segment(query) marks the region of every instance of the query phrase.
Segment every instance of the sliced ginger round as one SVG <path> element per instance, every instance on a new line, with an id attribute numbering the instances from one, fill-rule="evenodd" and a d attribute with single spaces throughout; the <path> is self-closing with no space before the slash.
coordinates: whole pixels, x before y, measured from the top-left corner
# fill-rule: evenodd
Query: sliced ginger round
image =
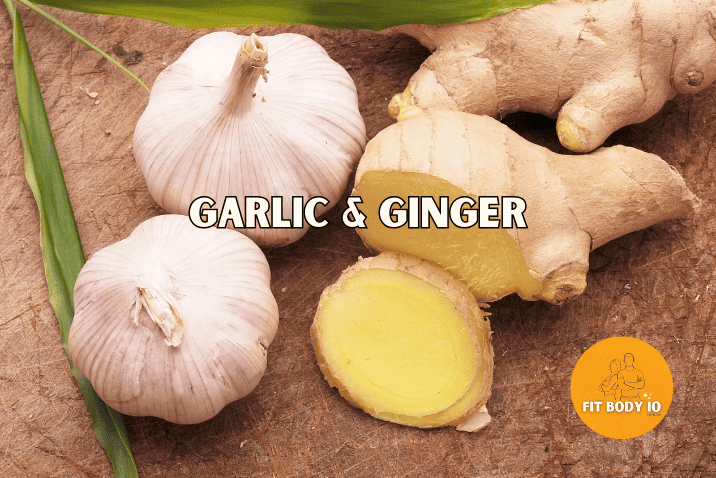
<path id="1" fill-rule="evenodd" d="M 493 359 L 489 323 L 469 290 L 451 274 L 425 261 L 402 255 L 388 253 L 362 260 L 344 272 L 338 281 L 323 292 L 311 330 L 311 334 L 319 365 L 327 379 L 351 404 L 380 419 L 418 427 L 457 425 L 459 429 L 470 431 L 480 428 L 490 420 L 484 405 L 489 396 L 492 379 Z"/>

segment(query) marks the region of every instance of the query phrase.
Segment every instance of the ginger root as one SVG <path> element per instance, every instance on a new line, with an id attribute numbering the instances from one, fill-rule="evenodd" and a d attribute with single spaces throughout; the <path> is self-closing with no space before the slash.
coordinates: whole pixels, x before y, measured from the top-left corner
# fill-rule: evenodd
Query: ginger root
<path id="1" fill-rule="evenodd" d="M 562 144 L 572 151 L 587 152 L 599 147 L 611 133 L 624 126 L 644 121 L 660 110 L 664 103 L 679 93 L 695 93 L 709 86 L 716 77 L 716 2 L 651 0 L 647 2 L 619 0 L 588 1 L 559 0 L 472 23 L 444 25 L 403 25 L 385 31 L 402 32 L 414 37 L 433 52 L 411 79 L 405 92 L 393 99 L 391 114 L 395 117 L 399 111 L 397 103 L 404 102 L 425 109 L 453 109 L 500 118 L 514 111 L 534 112 L 557 118 L 557 132 Z"/>
<path id="2" fill-rule="evenodd" d="M 367 246 L 375 251 L 395 251 L 426 259 L 453 273 L 467 284 L 479 302 L 493 301 L 513 292 L 528 300 L 542 299 L 558 305 L 579 295 L 585 290 L 590 251 L 617 237 L 649 226 L 657 222 L 686 216 L 699 207 L 699 200 L 692 194 L 679 174 L 658 156 L 622 146 L 600 149 L 587 155 L 569 156 L 557 154 L 527 141 L 495 119 L 456 111 L 433 110 L 417 114 L 386 128 L 369 142 L 357 170 L 353 195 L 362 198 L 361 211 L 367 216 L 365 228 L 356 229 Z M 526 208 L 522 215 L 527 227 L 521 228 L 511 220 L 507 227 L 483 228 L 481 223 L 472 227 L 456 227 L 454 220 L 447 228 L 429 227 L 388 227 L 380 220 L 379 209 L 384 200 L 394 196 L 401 197 L 410 208 L 409 196 L 432 196 L 438 205 L 440 196 L 448 196 L 450 204 L 460 196 L 468 196 L 477 201 L 480 197 L 521 198 Z"/>
<path id="3" fill-rule="evenodd" d="M 338 281 L 323 292 L 311 330 L 312 343 L 321 369 L 330 385 L 337 388 L 348 402 L 377 418 L 401 424 L 425 428 L 454 425 L 463 431 L 475 431 L 490 421 L 485 404 L 491 393 L 494 354 L 491 342 L 489 321 L 466 286 L 449 273 L 425 261 L 402 255 L 387 253 L 360 261 L 343 272 Z"/>

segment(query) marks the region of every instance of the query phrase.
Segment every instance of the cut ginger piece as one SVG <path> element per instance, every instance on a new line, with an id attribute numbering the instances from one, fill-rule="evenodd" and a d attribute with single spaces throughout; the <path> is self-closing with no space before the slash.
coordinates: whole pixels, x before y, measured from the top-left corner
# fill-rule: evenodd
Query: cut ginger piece
<path id="1" fill-rule="evenodd" d="M 351 404 L 380 419 L 406 425 L 426 428 L 453 425 L 464 431 L 475 431 L 490 422 L 485 404 L 490 395 L 493 366 L 493 351 L 491 343 L 489 322 L 470 291 L 451 274 L 426 261 L 398 254 L 386 253 L 379 256 L 361 260 L 342 274 L 338 281 L 323 292 L 311 330 L 312 343 L 321 369 L 329 383 Z"/>
<path id="2" fill-rule="evenodd" d="M 699 203 L 677 171 L 658 156 L 623 146 L 603 148 L 586 155 L 561 155 L 529 142 L 493 118 L 455 111 L 432 110 L 423 112 L 412 106 L 399 122 L 382 130 L 368 144 L 358 167 L 352 196 L 361 197 L 360 211 L 366 215 L 365 227 L 356 229 L 367 246 L 377 252 L 389 251 L 408 254 L 431 261 L 462 279 L 480 302 L 490 302 L 516 291 L 524 299 L 561 304 L 585 291 L 590 251 L 620 236 L 666 220 L 685 217 L 699 209 Z M 379 213 L 382 202 L 396 196 L 405 200 L 402 214 L 423 216 L 424 210 L 411 210 L 410 196 L 432 198 L 438 205 L 440 196 L 449 196 L 449 205 L 457 197 L 468 196 L 477 204 L 472 211 L 476 216 L 480 198 L 498 198 L 504 208 L 505 198 L 519 198 L 525 208 L 519 215 L 525 224 L 510 220 L 496 228 L 481 222 L 468 227 L 459 226 L 454 219 L 444 228 L 432 223 L 396 226 L 385 224 Z M 499 216 L 501 207 L 491 208 Z"/>

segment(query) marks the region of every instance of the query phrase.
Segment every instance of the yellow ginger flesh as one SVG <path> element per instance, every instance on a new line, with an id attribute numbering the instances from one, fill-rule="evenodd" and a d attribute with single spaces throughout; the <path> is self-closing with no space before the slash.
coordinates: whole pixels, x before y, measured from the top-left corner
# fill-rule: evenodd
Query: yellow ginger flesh
<path id="1" fill-rule="evenodd" d="M 402 198 L 407 203 L 409 196 L 431 196 L 438 205 L 440 196 L 448 196 L 450 205 L 458 197 L 469 196 L 466 192 L 444 180 L 427 174 L 407 172 L 370 171 L 365 173 L 355 187 L 354 195 L 360 196 L 363 202 L 361 209 L 366 215 L 366 229 L 358 230 L 367 246 L 376 251 L 392 250 L 424 258 L 453 273 L 464 281 L 479 301 L 492 301 L 514 292 L 524 297 L 532 296 L 540 292 L 542 284 L 530 274 L 525 259 L 514 240 L 504 229 L 460 228 L 451 222 L 447 230 L 433 226 L 429 228 L 410 228 L 406 225 L 397 229 L 389 228 L 382 223 L 379 217 L 380 204 L 387 198 L 395 196 Z"/>

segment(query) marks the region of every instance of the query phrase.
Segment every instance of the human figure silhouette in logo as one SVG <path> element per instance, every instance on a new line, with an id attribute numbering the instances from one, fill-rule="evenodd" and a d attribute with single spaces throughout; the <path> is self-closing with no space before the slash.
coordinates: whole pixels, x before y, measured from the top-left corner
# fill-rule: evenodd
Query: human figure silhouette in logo
<path id="1" fill-rule="evenodd" d="M 630 353 L 626 353 L 624 356 L 624 362 L 625 366 L 618 374 L 619 389 L 621 393 L 621 397 L 616 399 L 641 400 L 641 395 L 640 391 L 645 387 L 645 382 L 643 373 L 634 367 L 634 356 Z"/>
<path id="2" fill-rule="evenodd" d="M 621 362 L 617 359 L 613 359 L 610 364 L 610 368 L 611 374 L 599 385 L 599 390 L 603 392 L 606 399 L 613 401 L 618 400 L 617 395 L 619 391 L 619 387 L 618 374 L 621 369 Z"/>

